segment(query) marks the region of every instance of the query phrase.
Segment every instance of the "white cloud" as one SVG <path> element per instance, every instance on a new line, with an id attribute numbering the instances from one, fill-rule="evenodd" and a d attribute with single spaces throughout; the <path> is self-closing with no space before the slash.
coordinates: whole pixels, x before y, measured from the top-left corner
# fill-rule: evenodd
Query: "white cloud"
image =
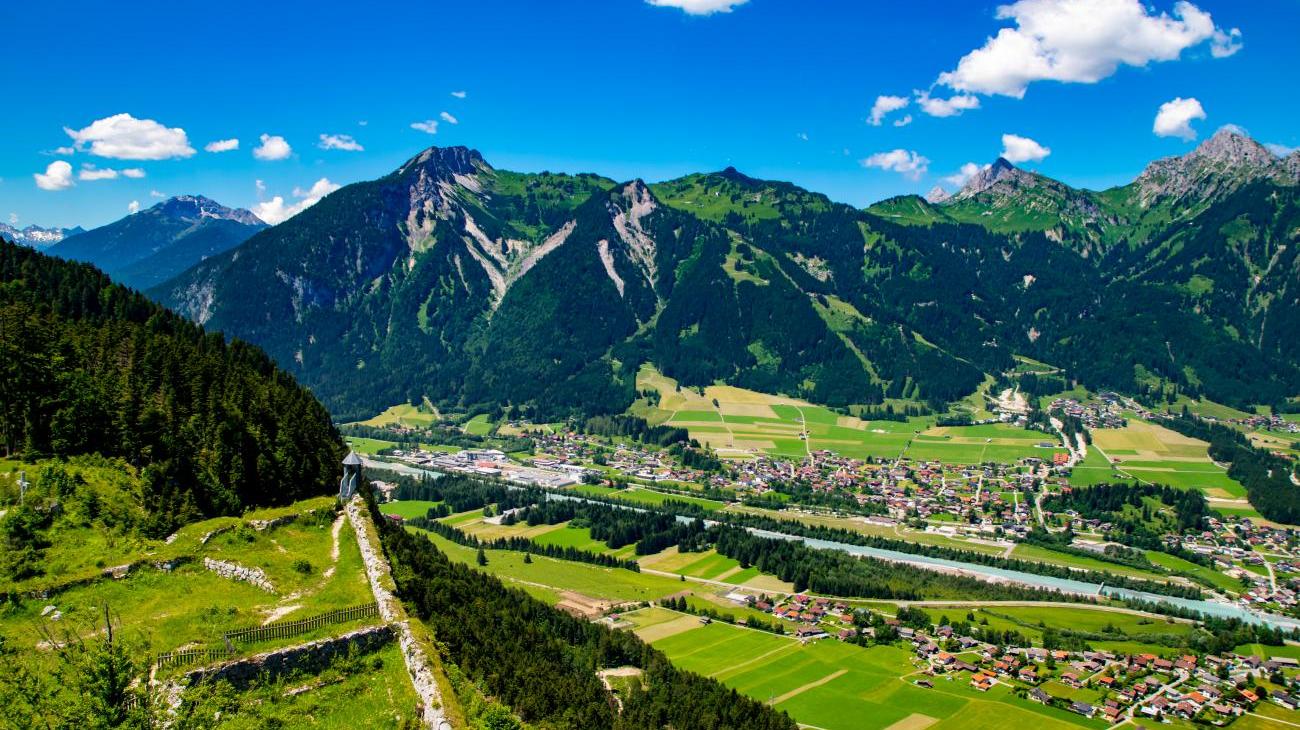
<path id="1" fill-rule="evenodd" d="M 294 216 L 315 204 L 321 199 L 341 187 L 326 178 L 321 178 L 308 189 L 295 188 L 292 195 L 300 200 L 288 204 L 283 197 L 276 195 L 268 201 L 259 202 L 252 211 L 267 224 L 276 225 Z M 259 193 L 266 189 L 259 179 L 258 184 Z"/>
<path id="2" fill-rule="evenodd" d="M 1209 13 L 1184 0 L 1175 3 L 1172 16 L 1166 13 L 1152 14 L 1140 0 L 1023 0 L 998 7 L 997 18 L 1014 22 L 1015 28 L 1003 28 L 979 48 L 961 57 L 955 69 L 941 74 L 937 82 L 959 91 L 1022 98 L 1029 83 L 1045 80 L 1093 84 L 1115 73 L 1120 65 L 1142 67 L 1154 62 L 1175 60 L 1188 48 L 1211 40 L 1211 54 L 1217 58 L 1231 55 L 1241 48 L 1241 32 L 1216 27 Z"/>
<path id="3" fill-rule="evenodd" d="M 141 208 L 141 204 L 136 200 L 132 200 L 127 207 L 129 214 L 134 214 L 138 212 Z"/>
<path id="4" fill-rule="evenodd" d="M 10 225 L 15 226 L 19 223 L 19 217 L 17 213 L 11 212 L 8 219 Z"/>
<path id="5" fill-rule="evenodd" d="M 897 172 L 914 180 L 918 179 L 928 171 L 929 159 L 915 152 L 901 149 L 876 153 L 861 161 L 863 167 L 876 168 Z"/>
<path id="6" fill-rule="evenodd" d="M 259 137 L 261 144 L 253 150 L 254 157 L 260 160 L 275 161 L 284 159 L 292 155 L 292 148 L 282 136 L 263 134 Z"/>
<path id="7" fill-rule="evenodd" d="M 65 127 L 64 131 L 71 137 L 77 149 L 85 149 L 88 144 L 91 154 L 107 158 L 133 160 L 159 160 L 190 157 L 196 152 L 189 144 L 186 132 L 180 128 L 169 128 L 151 119 L 137 119 L 129 114 L 123 113 L 95 121 L 83 129 L 77 130 Z"/>
<path id="8" fill-rule="evenodd" d="M 368 121 L 366 120 L 361 120 L 356 123 L 360 126 L 364 127 L 368 126 Z"/>
<path id="9" fill-rule="evenodd" d="M 958 94 L 947 99 L 933 98 L 928 91 L 916 91 L 916 102 L 927 115 L 944 118 L 960 115 L 964 111 L 977 109 L 981 106 L 978 97 L 967 94 Z"/>
<path id="10" fill-rule="evenodd" d="M 120 175 L 128 178 L 137 179 L 143 178 L 147 175 L 142 168 L 128 168 L 120 170 L 109 168 L 100 168 L 93 164 L 83 163 L 82 167 L 78 174 L 78 179 L 85 181 L 92 181 L 116 179 Z"/>
<path id="11" fill-rule="evenodd" d="M 78 179 L 85 181 L 93 181 L 114 179 L 118 177 L 118 171 L 110 168 L 97 168 L 93 165 L 84 163 L 78 175 Z"/>
<path id="12" fill-rule="evenodd" d="M 318 146 L 322 149 L 327 150 L 358 151 L 364 151 L 364 148 L 349 135 L 343 134 L 321 134 Z"/>
<path id="13" fill-rule="evenodd" d="M 424 120 L 426 121 L 411 123 L 410 128 L 432 135 L 437 133 L 438 125 L 438 121 L 434 120 Z"/>
<path id="14" fill-rule="evenodd" d="M 454 125 L 458 124 L 458 119 L 454 116 L 448 112 L 444 111 L 440 113 L 440 118 L 444 121 L 450 124 Z"/>
<path id="15" fill-rule="evenodd" d="M 904 127 L 913 122 L 913 116 L 910 114 L 908 114 L 903 117 L 894 121 L 893 124 L 894 127 Z"/>
<path id="16" fill-rule="evenodd" d="M 237 150 L 239 147 L 239 138 L 229 138 L 231 139 L 216 140 L 205 145 L 204 149 L 208 152 L 213 153 L 217 153 Z"/>
<path id="17" fill-rule="evenodd" d="M 267 187 L 262 179 L 255 180 L 255 185 L 259 198 L 265 194 Z"/>
<path id="18" fill-rule="evenodd" d="M 909 97 L 885 95 L 878 95 L 873 105 L 868 120 L 868 124 L 875 126 L 880 126 L 886 116 L 893 112 L 904 108 L 908 106 L 910 102 Z"/>
<path id="19" fill-rule="evenodd" d="M 74 147 L 68 146 L 61 146 L 43 154 L 59 156 L 66 156 L 75 154 L 76 150 Z"/>
<path id="20" fill-rule="evenodd" d="M 988 168 L 990 165 L 980 165 L 973 162 L 967 162 L 961 166 L 958 172 L 943 178 L 943 181 L 948 183 L 956 188 L 962 188 L 970 179 L 983 170 Z"/>
<path id="21" fill-rule="evenodd" d="M 746 4 L 749 0 L 646 0 L 649 4 L 659 7 L 667 7 L 680 9 L 690 15 L 710 15 L 716 13 L 725 13 L 730 12 L 736 7 Z"/>
<path id="22" fill-rule="evenodd" d="M 1032 161 L 1039 161 L 1050 155 L 1051 150 L 1032 139 L 1013 134 L 1004 134 L 1002 137 L 1003 149 L 1001 156 L 1011 163 L 1018 163 Z"/>
<path id="23" fill-rule="evenodd" d="M 805 132 L 800 132 L 796 134 L 797 139 L 804 141 L 809 141 L 809 135 Z"/>
<path id="24" fill-rule="evenodd" d="M 1240 29 L 1234 28 L 1226 32 L 1216 29 L 1211 44 L 1211 55 L 1215 58 L 1225 58 L 1233 55 L 1241 49 L 1243 45 L 1241 39 L 1242 35 Z"/>
<path id="25" fill-rule="evenodd" d="M 36 185 L 43 190 L 56 191 L 65 189 L 73 185 L 72 174 L 72 166 L 66 161 L 59 160 L 51 163 L 47 166 L 45 173 L 38 173 L 34 174 Z"/>
<path id="26" fill-rule="evenodd" d="M 458 99 L 465 99 L 467 96 L 467 92 L 462 90 L 460 91 L 455 91 L 451 92 L 451 96 L 452 96 Z"/>
<path id="27" fill-rule="evenodd" d="M 150 197 L 162 199 L 160 198 L 167 198 L 166 194 L 155 189 L 150 191 Z"/>
<path id="28" fill-rule="evenodd" d="M 1153 132 L 1159 137 L 1177 137 L 1186 141 L 1196 139 L 1197 133 L 1191 126 L 1191 122 L 1196 119 L 1206 119 L 1206 114 L 1200 102 L 1195 98 L 1186 98 L 1178 97 L 1160 106 L 1153 124 Z"/>
<path id="29" fill-rule="evenodd" d="M 1298 151 L 1300 151 L 1300 147 L 1290 147 L 1276 143 L 1265 143 L 1264 145 L 1270 152 L 1279 157 L 1285 157 Z"/>

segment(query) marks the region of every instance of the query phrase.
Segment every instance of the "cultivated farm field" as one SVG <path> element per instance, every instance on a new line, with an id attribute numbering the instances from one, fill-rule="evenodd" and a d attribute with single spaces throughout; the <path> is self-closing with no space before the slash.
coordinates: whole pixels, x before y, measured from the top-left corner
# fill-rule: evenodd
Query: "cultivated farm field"
<path id="1" fill-rule="evenodd" d="M 956 729 L 1031 726 L 1044 730 L 1106 726 L 1101 722 L 1088 720 L 1015 697 L 1009 687 L 998 685 L 985 694 L 971 689 L 964 677 L 935 678 L 933 690 L 919 687 L 912 682 L 921 677 L 908 652 L 893 646 L 863 648 L 828 639 L 804 644 L 795 639 L 717 623 L 701 625 L 680 624 L 685 630 L 665 633 L 661 627 L 671 625 L 662 618 L 636 630 L 679 666 L 717 679 L 743 693 L 790 713 L 799 723 L 828 730 L 949 728 Z"/>
<path id="2" fill-rule="evenodd" d="M 1096 429 L 1092 432 L 1093 444 L 1089 451 L 1098 451 L 1114 465 L 1120 474 L 1140 481 L 1203 490 L 1208 498 L 1237 499 L 1244 497 L 1244 488 L 1228 476 L 1225 469 L 1214 463 L 1208 456 L 1206 442 L 1184 436 L 1164 427 L 1135 419 L 1130 419 L 1126 427 L 1119 429 Z"/>
<path id="3" fill-rule="evenodd" d="M 935 417 L 913 417 L 905 421 L 867 420 L 840 414 L 802 400 L 716 384 L 700 390 L 680 387 L 676 381 L 645 365 L 637 377 L 638 391 L 656 390 L 660 397 L 653 413 L 640 414 L 655 422 L 686 428 L 693 438 L 711 447 L 723 458 L 750 458 L 763 455 L 801 459 L 816 451 L 828 451 L 850 458 L 896 459 L 902 456 L 915 460 L 973 464 L 987 461 L 1009 463 L 1032 456 L 1050 460 L 1058 449 L 1052 436 L 1001 424 L 935 428 Z"/>

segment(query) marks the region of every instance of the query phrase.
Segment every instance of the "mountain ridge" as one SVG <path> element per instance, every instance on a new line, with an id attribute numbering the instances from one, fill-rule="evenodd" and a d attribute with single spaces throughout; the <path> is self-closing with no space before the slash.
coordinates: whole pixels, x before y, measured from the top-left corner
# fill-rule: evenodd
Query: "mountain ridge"
<path id="1" fill-rule="evenodd" d="M 230 208 L 202 195 L 181 195 L 172 197 L 104 226 L 68 237 L 46 250 L 52 255 L 93 264 L 127 285 L 143 289 L 161 282 L 176 275 L 207 257 L 230 250 L 267 225 L 246 209 Z"/>
<path id="2" fill-rule="evenodd" d="M 506 406 L 531 417 L 556 418 L 575 411 L 618 412 L 631 402 L 635 369 L 648 361 L 687 386 L 720 381 L 842 407 L 896 399 L 942 406 L 971 392 L 984 376 L 1013 366 L 1012 353 L 1057 363 L 1094 385 L 1125 388 L 1152 376 L 1219 397 L 1271 402 L 1300 388 L 1300 363 L 1263 322 L 1287 322 L 1300 303 L 1210 296 L 1180 258 L 1157 259 L 1144 241 L 1167 239 L 1166 228 L 1152 227 L 1140 240 L 1119 247 L 1113 233 L 1129 223 L 1100 194 L 1078 190 L 1002 161 L 985 170 L 964 199 L 934 205 L 912 195 L 861 211 L 792 184 L 751 178 L 731 168 L 648 185 L 638 179 L 619 183 L 594 175 L 528 174 L 495 169 L 474 149 L 455 147 L 423 150 L 385 177 L 347 186 L 292 219 L 201 263 L 153 290 L 154 296 L 210 328 L 231 332 L 261 345 L 317 392 L 337 414 L 360 415 L 398 401 L 428 399 L 451 408 Z M 1004 230 L 955 215 L 978 204 L 1007 223 L 1023 213 L 1014 196 L 1028 196 L 1033 217 L 1069 220 L 1092 239 L 1054 228 Z M 1115 316 L 1141 322 L 1139 341 L 1113 343 L 1114 359 L 1097 358 L 1106 320 Z M 1250 197 L 1244 193 L 1193 212 L 1206 222 Z M 1281 266 L 1268 273 L 1266 291 L 1292 291 Z M 266 295 L 257 303 L 239 295 L 250 289 Z M 1250 342 L 1235 340 L 1232 332 L 1253 332 Z"/>

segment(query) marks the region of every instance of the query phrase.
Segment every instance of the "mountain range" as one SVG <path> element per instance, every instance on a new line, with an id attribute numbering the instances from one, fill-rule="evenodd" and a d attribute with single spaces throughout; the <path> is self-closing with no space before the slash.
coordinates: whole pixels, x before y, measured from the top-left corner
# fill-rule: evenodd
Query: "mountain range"
<path id="1" fill-rule="evenodd" d="M 1246 136 L 1225 130 L 1185 156 L 1155 162 L 1131 185 L 1100 192 L 1079 190 L 998 159 L 942 203 L 906 195 L 859 210 L 790 184 L 751 178 L 731 169 L 648 185 L 593 176 L 500 171 L 467 147 L 430 148 L 381 179 L 346 186 L 303 213 L 207 259 L 150 293 L 203 325 L 258 343 L 318 394 L 337 417 L 359 416 L 407 399 L 458 407 L 506 405 L 535 418 L 624 410 L 633 400 L 636 370 L 650 362 L 686 386 L 724 382 L 840 406 L 904 399 L 940 406 L 972 392 L 987 375 L 1013 368 L 1016 354 L 1052 363 L 1088 386 L 1127 389 L 1160 385 L 1234 404 L 1269 403 L 1300 393 L 1300 273 L 1296 261 L 1298 157 L 1278 160 Z"/>
<path id="2" fill-rule="evenodd" d="M 0 236 L 9 241 L 34 248 L 41 249 L 55 244 L 68 237 L 82 233 L 84 229 L 79 226 L 71 228 L 49 228 L 36 225 L 29 225 L 21 229 L 8 224 L 0 223 Z"/>
<path id="3" fill-rule="evenodd" d="M 268 226 L 248 210 L 229 208 L 203 196 L 184 195 L 173 197 L 107 225 L 68 236 L 46 250 L 52 255 L 93 264 L 118 281 L 143 290 L 172 278 L 206 258 L 230 250 Z"/>

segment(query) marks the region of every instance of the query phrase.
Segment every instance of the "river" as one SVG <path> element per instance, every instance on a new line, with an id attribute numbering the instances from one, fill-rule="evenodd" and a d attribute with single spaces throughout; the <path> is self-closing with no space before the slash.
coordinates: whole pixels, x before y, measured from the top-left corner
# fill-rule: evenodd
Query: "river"
<path id="1" fill-rule="evenodd" d="M 956 572 L 987 580 L 1007 582 L 1036 588 L 1083 595 L 1097 595 L 1101 593 L 1117 598 L 1166 603 L 1210 616 L 1238 619 L 1252 623 L 1259 623 L 1287 630 L 1300 629 L 1300 620 L 1274 614 L 1251 612 L 1235 604 L 1209 600 L 1180 598 L 1115 587 L 1107 587 L 1091 582 L 1042 575 L 886 549 L 844 543 L 753 528 L 745 528 L 754 535 L 775 539 L 798 540 L 812 548 L 840 550 L 849 554 L 908 564 L 926 569 Z M 374 461 L 362 456 L 363 464 L 369 468 L 386 469 L 413 476 L 441 476 L 440 472 L 395 463 Z M 569 494 L 549 491 L 548 498 L 596 503 L 642 512 L 647 511 L 630 505 L 612 505 Z M 678 516 L 679 521 L 688 522 L 694 519 Z M 711 526 L 715 521 L 705 520 Z"/>

